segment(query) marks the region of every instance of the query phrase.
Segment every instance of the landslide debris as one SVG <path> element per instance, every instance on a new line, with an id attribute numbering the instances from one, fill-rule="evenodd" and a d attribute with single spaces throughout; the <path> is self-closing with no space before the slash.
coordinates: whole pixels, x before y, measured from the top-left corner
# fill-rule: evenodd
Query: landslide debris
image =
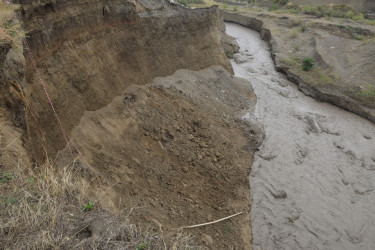
<path id="1" fill-rule="evenodd" d="M 120 96 L 116 97 L 108 106 L 93 112 L 86 112 L 78 125 L 72 132 L 72 137 L 90 164 L 89 168 L 83 161 L 76 165 L 96 177 L 91 185 L 95 187 L 100 186 L 103 191 L 99 198 L 103 207 L 122 209 L 129 207 L 139 207 L 130 215 L 130 221 L 142 225 L 151 223 L 160 226 L 165 233 L 180 227 L 212 221 L 240 212 L 244 214 L 227 221 L 195 229 L 188 229 L 191 234 L 195 235 L 198 242 L 214 249 L 223 249 L 233 247 L 240 249 L 251 249 L 251 231 L 248 213 L 250 208 L 248 177 L 254 153 L 263 140 L 263 131 L 261 127 L 243 120 L 241 116 L 255 107 L 256 98 L 250 85 L 242 79 L 233 77 L 221 67 L 215 66 L 202 71 L 179 70 L 172 76 L 155 79 L 152 84 L 143 86 L 132 85 Z M 71 159 L 68 148 L 59 153 L 59 161 L 62 166 Z"/>

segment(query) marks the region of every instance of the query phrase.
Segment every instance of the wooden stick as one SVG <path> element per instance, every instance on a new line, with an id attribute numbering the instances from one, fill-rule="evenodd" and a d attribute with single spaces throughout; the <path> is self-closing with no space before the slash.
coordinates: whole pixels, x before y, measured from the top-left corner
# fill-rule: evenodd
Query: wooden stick
<path id="1" fill-rule="evenodd" d="M 180 228 L 174 229 L 172 230 L 177 230 L 193 228 L 209 225 L 217 223 L 231 218 L 239 215 L 243 213 L 244 212 L 240 212 L 235 214 L 234 214 L 224 218 L 220 219 L 210 222 L 199 224 L 189 226 L 185 226 Z"/>

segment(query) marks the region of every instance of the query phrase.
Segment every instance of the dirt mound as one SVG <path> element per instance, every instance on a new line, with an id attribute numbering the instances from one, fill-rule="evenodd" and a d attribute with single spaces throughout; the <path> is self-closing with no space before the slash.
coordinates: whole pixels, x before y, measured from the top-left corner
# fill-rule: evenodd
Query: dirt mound
<path id="1" fill-rule="evenodd" d="M 166 232 L 176 228 L 211 221 L 243 211 L 243 214 L 230 220 L 197 229 L 189 229 L 192 234 L 198 236 L 198 242 L 206 244 L 214 249 L 234 247 L 240 249 L 251 249 L 251 233 L 248 213 L 250 208 L 248 177 L 253 157 L 253 153 L 262 142 L 262 129 L 257 125 L 246 122 L 240 118 L 244 113 L 253 109 L 256 99 L 249 83 L 239 78 L 233 78 L 221 67 L 213 67 L 199 72 L 181 70 L 169 77 L 156 79 L 151 85 L 141 86 L 131 86 L 121 96 L 117 97 L 106 107 L 94 112 L 86 112 L 78 125 L 72 132 L 72 136 L 95 172 L 94 186 L 102 185 L 103 194 L 98 198 L 103 206 L 111 208 L 141 207 L 132 214 L 131 221 L 140 224 L 156 223 Z M 66 149 L 58 154 L 62 165 L 70 160 L 70 152 Z"/>

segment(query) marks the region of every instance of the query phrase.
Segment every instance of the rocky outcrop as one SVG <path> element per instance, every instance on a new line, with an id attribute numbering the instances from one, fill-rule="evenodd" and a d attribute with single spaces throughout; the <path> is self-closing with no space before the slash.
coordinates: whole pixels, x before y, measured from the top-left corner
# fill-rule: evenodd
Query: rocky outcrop
<path id="1" fill-rule="evenodd" d="M 84 111 L 96 110 L 106 105 L 131 84 L 145 84 L 155 77 L 169 75 L 181 68 L 197 70 L 213 65 L 221 65 L 231 72 L 231 66 L 220 45 L 219 21 L 220 17 L 218 8 L 190 10 L 165 0 L 155 1 L 148 0 L 126 1 L 86 1 L 50 0 L 38 1 L 22 0 L 22 17 L 30 46 L 42 76 L 63 124 L 68 132 L 77 125 Z M 53 155 L 64 146 L 64 140 L 52 113 L 29 57 L 26 62 L 26 74 L 21 84 L 25 87 L 25 92 L 41 126 L 45 129 L 45 143 L 48 153 Z M 28 119 L 30 138 L 33 143 L 40 138 L 37 134 L 35 125 Z M 40 156 L 40 151 L 33 154 Z M 35 147 L 29 147 L 34 151 Z"/>

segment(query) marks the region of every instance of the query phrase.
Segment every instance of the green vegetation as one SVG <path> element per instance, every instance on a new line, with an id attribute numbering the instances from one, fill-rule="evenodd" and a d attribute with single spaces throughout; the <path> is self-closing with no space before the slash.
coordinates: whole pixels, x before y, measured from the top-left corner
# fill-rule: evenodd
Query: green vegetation
<path id="1" fill-rule="evenodd" d="M 274 0 L 274 3 L 277 3 L 281 5 L 285 5 L 290 1 L 288 0 Z"/>
<path id="2" fill-rule="evenodd" d="M 355 96 L 360 99 L 365 100 L 370 100 L 375 101 L 375 84 L 373 84 L 365 83 L 365 87 L 363 88 L 359 91 L 354 91 Z"/>
<path id="3" fill-rule="evenodd" d="M 354 39 L 359 40 L 364 40 L 365 37 L 363 35 L 355 34 L 354 37 Z"/>
<path id="4" fill-rule="evenodd" d="M 292 30 L 291 33 L 290 37 L 293 39 L 294 39 L 298 37 L 298 33 L 297 30 Z"/>
<path id="5" fill-rule="evenodd" d="M 336 80 L 337 77 L 330 75 L 328 75 L 324 72 L 318 72 L 320 83 L 325 84 L 333 84 L 334 80 Z"/>
<path id="6" fill-rule="evenodd" d="M 296 52 L 300 51 L 300 47 L 297 43 L 294 48 Z"/>
<path id="7" fill-rule="evenodd" d="M 279 9 L 279 5 L 275 3 L 274 2 L 269 10 L 270 11 L 274 11 L 278 9 Z"/>
<path id="8" fill-rule="evenodd" d="M 302 25 L 300 29 L 302 31 L 300 32 L 305 32 L 307 28 L 306 25 Z"/>
<path id="9" fill-rule="evenodd" d="M 238 11 L 238 6 L 234 6 L 233 9 L 233 11 Z"/>
<path id="10" fill-rule="evenodd" d="M 92 201 L 90 201 L 82 207 L 82 211 L 91 211 L 93 208 L 95 203 Z"/>
<path id="11" fill-rule="evenodd" d="M 202 4 L 205 2 L 202 0 L 178 0 L 179 3 L 185 6 L 189 6 L 191 4 Z"/>
<path id="12" fill-rule="evenodd" d="M 315 63 L 314 59 L 310 57 L 307 57 L 303 59 L 302 62 L 302 70 L 307 71 L 309 71 L 314 67 Z"/>
<path id="13" fill-rule="evenodd" d="M 0 183 L 6 183 L 13 179 L 14 178 L 14 174 L 12 173 L 6 173 L 8 172 L 0 174 Z"/>
<path id="14" fill-rule="evenodd" d="M 289 67 L 292 67 L 296 65 L 297 63 L 296 59 L 294 58 L 290 59 L 292 58 L 283 58 L 279 61 L 281 61 L 281 63 Z"/>
<path id="15" fill-rule="evenodd" d="M 229 59 L 233 59 L 233 54 L 229 52 L 227 52 L 226 55 Z"/>
<path id="16" fill-rule="evenodd" d="M 137 245 L 136 250 L 146 250 L 148 248 L 148 244 L 146 243 L 141 243 Z"/>

